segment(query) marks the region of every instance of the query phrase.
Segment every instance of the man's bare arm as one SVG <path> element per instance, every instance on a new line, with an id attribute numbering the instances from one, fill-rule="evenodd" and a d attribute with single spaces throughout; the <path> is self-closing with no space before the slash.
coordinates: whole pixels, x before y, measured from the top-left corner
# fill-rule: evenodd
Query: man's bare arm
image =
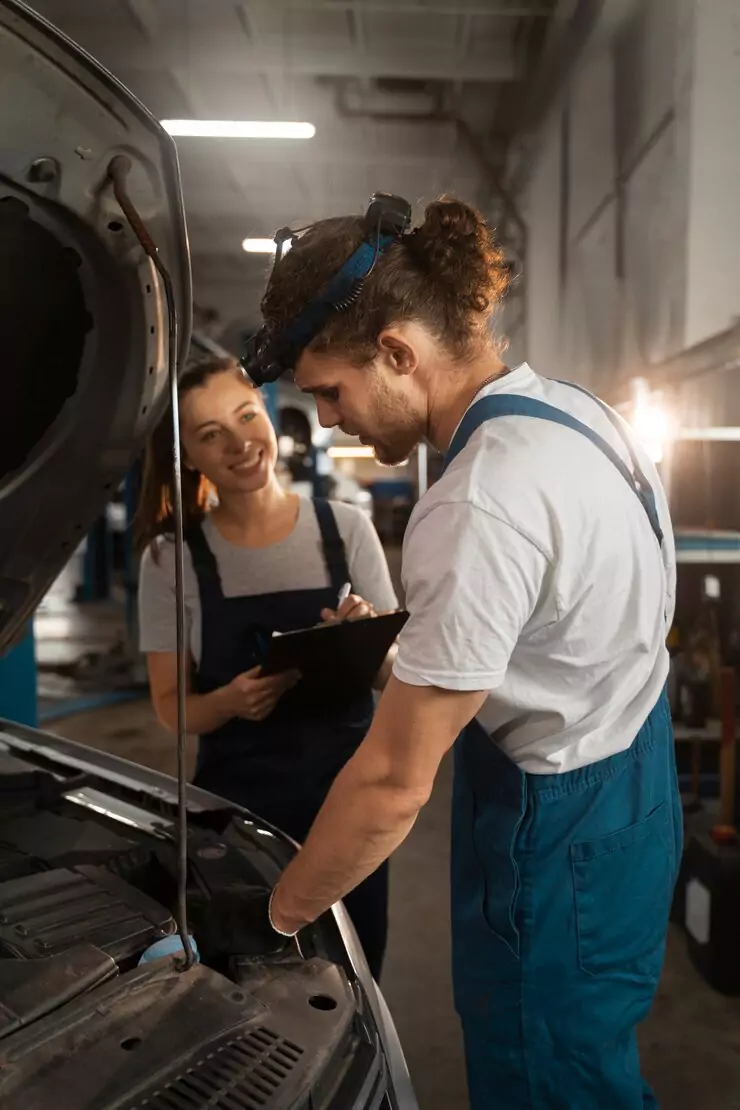
<path id="1" fill-rule="evenodd" d="M 286 869 L 272 900 L 272 922 L 279 931 L 293 932 L 315 920 L 375 870 L 399 846 L 411 830 L 421 808 L 428 801 L 442 757 L 483 704 L 488 692 L 461 692 L 410 686 L 392 676 L 382 697 L 372 725 L 358 751 L 338 775 L 301 852 Z"/>

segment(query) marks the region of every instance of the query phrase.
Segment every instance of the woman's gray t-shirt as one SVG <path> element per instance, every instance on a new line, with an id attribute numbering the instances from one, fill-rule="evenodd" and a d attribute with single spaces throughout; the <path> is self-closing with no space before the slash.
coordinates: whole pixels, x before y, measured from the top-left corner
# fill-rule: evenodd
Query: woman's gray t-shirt
<path id="1" fill-rule="evenodd" d="M 203 532 L 216 560 L 225 597 L 249 596 L 299 589 L 316 589 L 329 586 L 330 582 L 324 559 L 319 528 L 311 501 L 301 497 L 297 522 L 291 534 L 280 542 L 263 548 L 239 547 L 225 540 L 209 518 L 204 521 Z M 331 506 L 345 546 L 352 590 L 381 611 L 397 608 L 397 601 L 384 553 L 373 524 L 362 510 L 342 502 L 332 502 Z M 144 653 L 174 652 L 176 648 L 176 628 L 174 579 L 175 547 L 172 541 L 162 537 L 156 541 L 160 562 L 154 562 L 151 546 L 143 555 L 140 568 L 138 601 L 140 650 Z M 191 652 L 196 664 L 201 659 L 201 615 L 199 590 L 187 544 L 184 551 L 186 615 Z"/>

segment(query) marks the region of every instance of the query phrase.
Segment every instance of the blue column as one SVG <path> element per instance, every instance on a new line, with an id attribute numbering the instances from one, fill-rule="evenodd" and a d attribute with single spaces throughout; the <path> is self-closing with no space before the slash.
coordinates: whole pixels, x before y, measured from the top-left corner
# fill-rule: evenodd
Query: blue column
<path id="1" fill-rule="evenodd" d="M 0 659 L 0 717 L 35 727 L 38 721 L 37 710 L 37 679 L 34 644 L 33 624 L 29 623 L 27 631 L 23 639 Z"/>
<path id="2" fill-rule="evenodd" d="M 266 383 L 262 388 L 262 392 L 265 402 L 268 414 L 273 424 L 276 434 L 280 435 L 278 396 L 278 382 Z"/>
<path id="3" fill-rule="evenodd" d="M 112 537 L 104 511 L 91 529 L 86 539 L 83 581 L 78 588 L 76 600 L 80 602 L 107 600 L 110 595 L 113 556 Z"/>

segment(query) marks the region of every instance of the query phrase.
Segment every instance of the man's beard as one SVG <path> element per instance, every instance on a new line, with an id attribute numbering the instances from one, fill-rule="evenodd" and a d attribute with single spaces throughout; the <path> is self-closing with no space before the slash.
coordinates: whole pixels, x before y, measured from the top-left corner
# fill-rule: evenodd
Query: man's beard
<path id="1" fill-rule="evenodd" d="M 377 462 L 381 465 L 391 467 L 401 465 L 407 461 L 423 437 L 424 432 L 417 415 L 400 400 L 381 387 L 377 390 L 374 399 L 371 427 L 366 438 L 372 443 Z"/>
<path id="2" fill-rule="evenodd" d="M 387 467 L 394 467 L 406 463 L 418 444 L 420 438 L 413 435 L 413 439 L 407 435 L 402 440 L 400 436 L 393 442 L 384 442 L 373 440 L 372 446 L 375 454 L 375 458 L 379 465 Z"/>

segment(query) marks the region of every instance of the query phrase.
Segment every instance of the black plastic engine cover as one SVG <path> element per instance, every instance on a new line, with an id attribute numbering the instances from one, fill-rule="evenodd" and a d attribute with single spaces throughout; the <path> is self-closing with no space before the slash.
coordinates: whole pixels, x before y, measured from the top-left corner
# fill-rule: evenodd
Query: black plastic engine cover
<path id="1" fill-rule="evenodd" d="M 63 1102 L 64 1110 L 242 1110 L 293 1110 L 311 1105 L 310 1093 L 327 1073 L 327 1065 L 338 1062 L 337 1081 L 352 1067 L 354 998 L 342 971 L 321 961 L 299 962 L 274 971 L 256 965 L 251 981 L 238 985 L 200 964 L 183 974 L 166 960 L 130 972 L 0 1043 L 0 1104 L 4 1110 L 46 1110 Z M 317 1107 L 328 1106 L 323 1095 Z M 341 1104 L 343 1110 L 355 1102 Z"/>
<path id="2" fill-rule="evenodd" d="M 61 869 L 48 871 L 0 884 L 0 953 L 28 960 L 63 952 L 80 943 L 92 944 L 117 961 L 126 961 L 138 956 L 154 940 L 175 931 L 175 924 L 168 912 L 156 902 L 119 879 L 98 868 L 81 867 L 73 870 Z"/>
<path id="3" fill-rule="evenodd" d="M 8 847 L 0 843 L 0 884 L 10 880 L 18 878 L 45 870 L 47 870 L 43 862 L 13 848 Z"/>
<path id="4" fill-rule="evenodd" d="M 80 945 L 60 954 L 45 959 L 29 960 L 0 959 L 0 1038 L 5 1037 L 49 1013 L 96 986 L 117 975 L 117 965 L 108 955 L 90 945 Z"/>

